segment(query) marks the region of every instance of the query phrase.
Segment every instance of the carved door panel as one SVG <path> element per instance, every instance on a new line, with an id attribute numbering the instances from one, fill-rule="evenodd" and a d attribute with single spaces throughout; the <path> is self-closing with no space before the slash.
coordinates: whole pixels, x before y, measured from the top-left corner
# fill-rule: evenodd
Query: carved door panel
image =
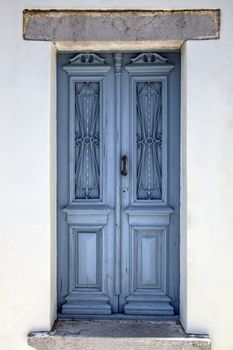
<path id="1" fill-rule="evenodd" d="M 100 54 L 88 53 L 58 55 L 58 310 L 65 317 L 86 317 L 123 312 L 127 315 L 173 315 L 178 312 L 179 278 L 179 105 L 179 55 L 174 53 L 163 55 L 152 53 L 134 54 L 110 53 Z"/>

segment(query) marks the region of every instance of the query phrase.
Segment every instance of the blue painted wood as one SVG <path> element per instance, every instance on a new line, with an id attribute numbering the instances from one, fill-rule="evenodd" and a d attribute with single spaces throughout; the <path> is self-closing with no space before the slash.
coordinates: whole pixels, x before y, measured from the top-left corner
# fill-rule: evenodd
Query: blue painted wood
<path id="1" fill-rule="evenodd" d="M 114 214 L 112 210 L 114 206 L 114 198 L 111 193 L 114 170 L 114 159 L 112 155 L 114 151 L 114 135 L 112 106 L 107 103 L 106 97 L 113 82 L 113 74 L 108 74 L 112 69 L 112 65 L 107 64 L 103 58 L 97 54 L 85 54 L 69 55 L 58 68 L 60 72 L 58 76 L 58 125 L 59 119 L 66 122 L 63 130 L 58 126 L 58 147 L 63 155 L 58 154 L 58 274 L 59 308 L 64 315 L 75 314 L 111 314 L 118 300 L 114 294 L 114 261 L 109 261 L 113 253 L 114 227 Z M 108 115 L 112 116 L 112 123 L 107 119 Z M 59 190 L 65 186 L 65 190 Z"/>
<path id="2" fill-rule="evenodd" d="M 166 56 L 166 60 L 160 55 L 149 53 L 136 55 L 125 67 L 123 78 L 123 86 L 127 87 L 124 96 L 124 112 L 122 116 L 122 127 L 124 134 L 122 145 L 124 154 L 129 158 L 129 175 L 122 180 L 123 193 L 122 198 L 122 246 L 129 249 L 122 249 L 122 292 L 120 298 L 120 310 L 126 314 L 143 315 L 172 315 L 179 310 L 174 302 L 178 300 L 178 293 L 172 295 L 171 289 L 178 286 L 178 260 L 174 260 L 171 252 L 167 254 L 174 233 L 176 244 L 179 232 L 174 230 L 170 225 L 173 215 L 179 221 L 179 202 L 171 204 L 169 197 L 171 192 L 175 192 L 175 198 L 179 199 L 179 186 L 169 188 L 168 183 L 170 175 L 179 180 L 179 172 L 175 173 L 170 165 L 169 150 L 170 143 L 174 147 L 178 155 L 176 159 L 179 163 L 179 146 L 173 143 L 173 133 L 179 134 L 179 102 L 171 107 L 169 100 L 171 93 L 176 94 L 170 82 L 172 74 L 176 71 L 176 65 Z M 150 237 L 156 234 L 159 242 L 161 255 L 156 252 L 156 247 L 139 258 L 139 252 L 142 252 L 142 240 L 137 238 L 139 232 L 145 233 L 151 231 Z M 151 266 L 150 275 L 151 280 L 157 281 L 157 285 L 144 286 L 136 281 L 140 271 L 147 269 Z M 176 118 L 176 128 L 170 132 L 169 126 L 170 118 Z M 148 244 L 149 238 L 143 244 Z"/>
<path id="3" fill-rule="evenodd" d="M 120 296 L 120 290 L 121 280 L 120 276 L 121 256 L 121 176 L 119 175 L 121 172 L 121 164 L 120 160 L 122 156 L 121 153 L 121 125 L 122 103 L 122 61 L 123 55 L 118 52 L 114 54 L 115 78 L 115 146 L 116 144 L 115 153 L 116 160 L 115 165 L 115 221 L 115 244 L 114 248 L 115 252 L 115 295 Z"/>
<path id="4" fill-rule="evenodd" d="M 179 313 L 179 190 L 180 104 L 180 54 L 171 52 L 160 54 L 155 53 L 129 54 L 116 53 L 86 54 L 58 53 L 58 310 L 67 316 L 106 315 L 117 312 L 143 317 L 171 316 Z M 121 176 L 121 158 L 124 153 L 127 157 L 127 176 Z"/>

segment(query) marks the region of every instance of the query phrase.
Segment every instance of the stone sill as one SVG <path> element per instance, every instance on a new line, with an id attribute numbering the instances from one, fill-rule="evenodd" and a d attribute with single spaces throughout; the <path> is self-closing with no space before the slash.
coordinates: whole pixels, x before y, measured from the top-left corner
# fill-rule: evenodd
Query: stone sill
<path id="1" fill-rule="evenodd" d="M 179 321 L 154 321 L 130 320 L 124 321 L 120 320 L 78 321 L 60 320 L 55 322 L 53 329 L 49 332 L 33 332 L 28 335 L 28 344 L 38 350 L 117 350 L 200 350 L 211 350 L 211 345 L 210 338 L 205 335 L 192 335 L 185 333 Z"/>

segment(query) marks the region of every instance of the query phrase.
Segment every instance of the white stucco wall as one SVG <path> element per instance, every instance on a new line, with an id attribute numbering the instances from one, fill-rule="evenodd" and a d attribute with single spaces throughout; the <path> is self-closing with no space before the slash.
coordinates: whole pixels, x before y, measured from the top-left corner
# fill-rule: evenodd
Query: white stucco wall
<path id="1" fill-rule="evenodd" d="M 45 8 L 58 7 L 75 8 L 87 7 L 86 3 L 75 0 L 13 0 L 0 2 L 0 40 L 1 44 L 0 67 L 0 282 L 0 350 L 20 350 L 27 349 L 26 338 L 27 333 L 32 330 L 49 330 L 54 319 L 56 304 L 56 284 L 55 267 L 56 263 L 55 224 L 55 141 L 55 111 L 55 54 L 51 43 L 23 41 L 22 36 L 22 9 L 27 8 Z M 190 332 L 208 332 L 213 340 L 212 350 L 233 350 L 233 255 L 232 251 L 233 241 L 233 55 L 232 37 L 233 33 L 233 2 L 229 0 L 162 0 L 148 0 L 143 2 L 143 7 L 141 0 L 133 0 L 127 4 L 132 8 L 222 8 L 221 39 L 212 41 L 190 41 L 184 46 L 182 54 L 182 219 L 181 246 L 181 316 L 186 330 Z M 126 0 L 88 0 L 88 8 L 125 8 Z"/>

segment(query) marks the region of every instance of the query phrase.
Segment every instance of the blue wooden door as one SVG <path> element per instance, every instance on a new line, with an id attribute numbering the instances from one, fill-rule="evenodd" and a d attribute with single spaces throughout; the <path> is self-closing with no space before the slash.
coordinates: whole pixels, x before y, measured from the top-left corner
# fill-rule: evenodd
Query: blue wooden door
<path id="1" fill-rule="evenodd" d="M 65 317 L 85 317 L 123 313 L 127 315 L 145 316 L 172 315 L 179 313 L 179 138 L 180 66 L 178 53 L 97 53 L 58 53 L 58 177 L 57 181 L 58 211 L 58 310 Z"/>

